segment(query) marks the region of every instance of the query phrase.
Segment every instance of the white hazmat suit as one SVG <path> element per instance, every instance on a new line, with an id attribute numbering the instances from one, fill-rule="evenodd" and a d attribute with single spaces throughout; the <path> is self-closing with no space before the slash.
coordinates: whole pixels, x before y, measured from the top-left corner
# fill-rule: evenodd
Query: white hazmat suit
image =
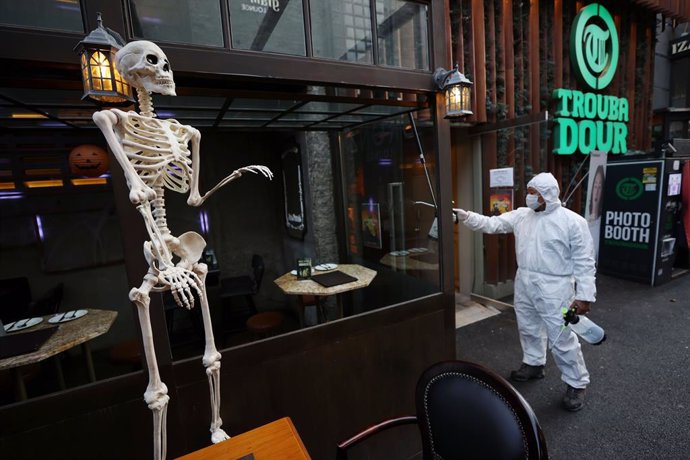
<path id="1" fill-rule="evenodd" d="M 585 388 L 590 381 L 577 335 L 568 329 L 559 336 L 563 324 L 562 307 L 569 307 L 574 299 L 594 302 L 596 294 L 595 277 L 596 271 L 593 244 L 586 220 L 560 204 L 558 183 L 551 173 L 542 173 L 535 176 L 527 185 L 537 190 L 547 204 L 543 211 L 537 212 L 525 206 L 498 216 L 489 217 L 469 211 L 464 224 L 472 230 L 480 230 L 486 233 L 514 233 L 518 268 L 514 288 L 514 305 L 523 354 L 523 362 L 532 366 L 545 365 L 547 346 L 553 344 L 552 352 L 556 363 L 562 374 L 562 381 L 575 388 Z"/>

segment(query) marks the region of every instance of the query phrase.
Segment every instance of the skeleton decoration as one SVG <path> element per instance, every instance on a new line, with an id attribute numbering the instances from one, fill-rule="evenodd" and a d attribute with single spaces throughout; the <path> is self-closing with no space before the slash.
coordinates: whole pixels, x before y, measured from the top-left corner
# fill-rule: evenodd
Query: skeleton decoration
<path id="1" fill-rule="evenodd" d="M 205 285 L 208 267 L 199 261 L 206 244 L 202 236 L 190 230 L 176 238 L 167 227 L 164 193 L 165 188 L 181 193 L 190 192 L 187 203 L 192 206 L 199 206 L 219 188 L 249 172 L 272 179 L 272 173 L 266 166 L 252 165 L 235 170 L 204 195 L 199 195 L 199 159 L 200 131 L 171 119 L 157 119 L 153 109 L 151 93 L 175 96 L 175 85 L 168 59 L 158 46 L 149 41 L 134 41 L 123 47 L 116 55 L 116 64 L 123 78 L 137 90 L 140 113 L 109 109 L 95 113 L 92 118 L 104 135 L 112 152 L 124 171 L 129 189 L 129 198 L 143 217 L 150 240 L 144 243 L 144 255 L 150 267 L 141 286 L 130 291 L 129 298 L 137 307 L 149 377 L 149 382 L 143 398 L 153 412 L 154 432 L 154 459 L 159 460 L 166 457 L 166 412 L 169 399 L 166 385 L 161 381 L 154 349 L 149 310 L 151 292 L 171 291 L 177 305 L 189 309 L 194 307 L 196 293 L 200 303 L 205 333 L 205 349 L 202 361 L 209 381 L 211 408 L 211 439 L 214 444 L 229 437 L 221 427 L 220 408 L 220 354 L 215 347 Z M 180 258 L 175 264 L 174 257 Z"/>

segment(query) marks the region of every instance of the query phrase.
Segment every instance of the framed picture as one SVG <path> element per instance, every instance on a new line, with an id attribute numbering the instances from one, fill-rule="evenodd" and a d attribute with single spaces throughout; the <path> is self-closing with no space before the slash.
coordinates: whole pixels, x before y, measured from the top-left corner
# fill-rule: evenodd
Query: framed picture
<path id="1" fill-rule="evenodd" d="M 381 226 L 379 204 L 377 203 L 368 203 L 366 204 L 362 204 L 361 211 L 362 233 L 362 241 L 364 246 L 378 249 L 382 248 Z"/>
<path id="2" fill-rule="evenodd" d="M 303 239 L 306 232 L 306 220 L 304 204 L 301 156 L 298 147 L 293 147 L 283 152 L 281 157 L 282 161 L 282 171 L 284 195 L 284 211 L 285 225 L 289 236 L 298 239 Z"/>

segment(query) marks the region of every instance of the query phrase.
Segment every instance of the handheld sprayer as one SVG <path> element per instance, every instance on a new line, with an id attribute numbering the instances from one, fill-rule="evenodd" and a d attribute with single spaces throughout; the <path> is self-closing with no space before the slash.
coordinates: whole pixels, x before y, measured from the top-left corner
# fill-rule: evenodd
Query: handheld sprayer
<path id="1" fill-rule="evenodd" d="M 585 316 L 577 315 L 577 311 L 575 307 L 567 308 L 563 306 L 562 311 L 564 323 L 556 339 L 553 343 L 551 348 L 553 348 L 560 338 L 563 332 L 569 327 L 579 336 L 585 341 L 593 345 L 598 345 L 602 343 L 606 340 L 606 335 L 604 330 L 590 319 Z"/>

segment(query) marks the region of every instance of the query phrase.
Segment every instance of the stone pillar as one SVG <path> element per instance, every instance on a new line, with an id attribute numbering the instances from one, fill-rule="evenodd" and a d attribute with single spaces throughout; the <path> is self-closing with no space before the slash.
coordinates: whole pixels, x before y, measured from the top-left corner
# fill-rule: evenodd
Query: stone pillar
<path id="1" fill-rule="evenodd" d="M 336 231 L 336 212 L 334 200 L 334 184 L 332 164 L 332 155 L 328 132 L 305 132 L 305 154 L 303 158 L 305 160 L 309 185 L 308 192 L 310 196 L 307 202 L 311 203 L 309 210 L 317 263 L 338 262 L 338 255 Z"/>

